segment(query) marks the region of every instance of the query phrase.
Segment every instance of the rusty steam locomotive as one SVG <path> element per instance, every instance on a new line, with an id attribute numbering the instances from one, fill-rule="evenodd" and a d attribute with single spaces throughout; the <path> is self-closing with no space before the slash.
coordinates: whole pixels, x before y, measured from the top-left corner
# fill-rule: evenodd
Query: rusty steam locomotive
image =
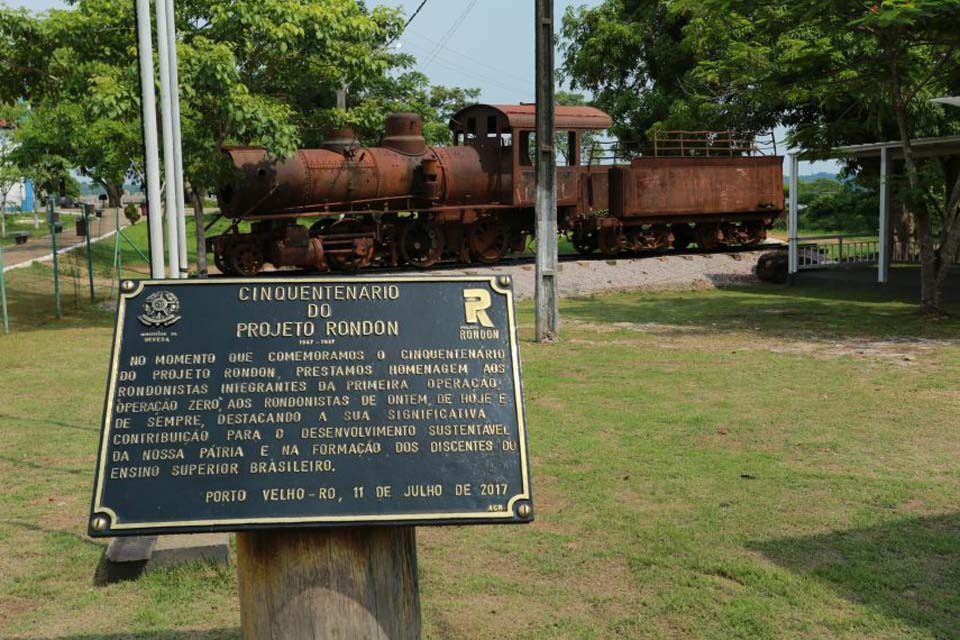
<path id="1" fill-rule="evenodd" d="M 348 129 L 331 135 L 319 149 L 305 149 L 281 163 L 270 160 L 262 147 L 230 147 L 226 151 L 236 168 L 235 180 L 217 190 L 221 213 L 235 222 L 226 233 L 208 240 L 208 247 L 222 273 L 249 276 L 259 273 L 266 263 L 310 269 L 354 271 L 373 264 L 428 268 L 445 259 L 493 264 L 509 253 L 524 250 L 535 229 L 535 106 L 525 105 L 473 105 L 452 116 L 453 146 L 429 147 L 422 136 L 422 122 L 417 114 L 395 114 L 388 117 L 380 147 L 361 147 Z M 628 165 L 592 164 L 581 162 L 582 135 L 612 126 L 609 115 L 590 107 L 557 107 L 554 122 L 565 147 L 557 174 L 559 228 L 581 253 L 682 249 L 695 242 L 703 250 L 761 244 L 774 220 L 783 214 L 782 157 L 735 153 L 637 157 Z M 250 232 L 241 232 L 240 221 L 250 222 Z"/>

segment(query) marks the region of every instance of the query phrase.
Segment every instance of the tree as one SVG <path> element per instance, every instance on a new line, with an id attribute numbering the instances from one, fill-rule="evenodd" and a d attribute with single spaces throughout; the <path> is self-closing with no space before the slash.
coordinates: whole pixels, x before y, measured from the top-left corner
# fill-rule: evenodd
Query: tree
<path id="1" fill-rule="evenodd" d="M 398 10 L 379 8 L 368 10 L 352 0 L 267 0 L 254 3 L 237 0 L 191 0 L 177 5 L 185 179 L 193 186 L 195 206 L 224 169 L 220 149 L 229 144 L 264 144 L 275 158 L 286 156 L 298 147 L 309 122 L 330 105 L 326 101 L 342 78 L 361 83 L 388 70 L 392 58 L 383 45 L 398 34 L 403 22 Z M 134 17 L 129 2 L 118 0 L 78 0 L 73 9 L 34 16 L 20 10 L 0 9 L 0 99 L 28 98 L 32 111 L 18 134 L 23 156 L 68 158 L 79 171 L 103 186 L 116 206 L 124 179 L 142 174 L 139 88 Z"/>
<path id="2" fill-rule="evenodd" d="M 593 94 L 592 103 L 610 114 L 614 121 L 613 131 L 625 149 L 636 152 L 652 147 L 653 134 L 658 129 L 719 130 L 730 129 L 753 134 L 769 131 L 777 118 L 778 97 L 743 92 L 740 85 L 748 83 L 755 65 L 764 65 L 764 52 L 746 49 L 741 43 L 753 26 L 741 16 L 720 16 L 695 8 L 678 9 L 677 0 L 607 0 L 593 8 L 567 8 L 561 27 L 562 74 L 574 89 L 585 89 Z M 708 55 L 730 63 L 730 68 L 708 67 L 699 63 Z"/>
<path id="3" fill-rule="evenodd" d="M 810 228 L 833 232 L 841 230 L 846 233 L 877 233 L 879 227 L 877 215 L 879 196 L 874 179 L 869 186 L 862 186 L 859 181 L 854 179 L 820 179 L 804 183 L 803 188 L 798 195 L 798 202 L 802 207 L 798 214 L 802 228 Z"/>
<path id="4" fill-rule="evenodd" d="M 22 113 L 22 108 L 18 105 L 6 105 L 0 104 L 0 236 L 6 238 L 6 226 L 7 198 L 10 191 L 21 179 L 21 172 L 19 168 L 13 161 L 12 153 L 14 149 L 13 143 L 6 134 L 14 128 Z"/>
<path id="5" fill-rule="evenodd" d="M 743 15 L 752 21 L 754 31 L 746 46 L 758 46 L 771 53 L 771 62 L 752 76 L 752 92 L 771 92 L 783 96 L 782 121 L 795 128 L 795 139 L 809 148 L 820 148 L 865 135 L 887 134 L 903 144 L 906 183 L 899 194 L 916 221 L 921 255 L 921 306 L 926 313 L 943 314 L 943 286 L 960 247 L 960 166 L 956 157 L 939 164 L 916 160 L 910 141 L 916 137 L 960 132 L 958 116 L 928 102 L 928 98 L 960 89 L 960 0 L 884 0 L 873 5 L 856 0 L 841 0 L 826 4 L 812 0 L 796 0 L 766 3 L 760 12 L 747 0 L 707 0 L 696 4 L 702 10 Z M 702 59 L 697 67 L 708 66 L 715 61 Z"/>
<path id="6" fill-rule="evenodd" d="M 115 34 L 133 22 L 130 9 L 118 3 L 91 2 L 74 11 L 53 11 L 40 18 L 21 10 L 0 10 L 0 87 L 0 100 L 14 101 L 23 97 L 30 101 L 30 109 L 17 129 L 18 157 L 21 165 L 34 167 L 41 175 L 51 171 L 59 177 L 60 159 L 101 185 L 109 195 L 112 204 L 118 204 L 124 178 L 132 172 L 132 159 L 138 155 L 140 130 L 137 121 L 129 119 L 137 103 L 130 100 L 121 103 L 124 68 L 117 63 L 130 57 L 131 47 Z M 126 84 L 135 83 L 137 75 L 126 70 Z"/>
<path id="7" fill-rule="evenodd" d="M 401 71 L 369 79 L 365 85 L 352 87 L 348 99 L 347 110 L 329 110 L 319 115 L 318 120 L 312 130 L 315 134 L 306 138 L 305 143 L 309 146 L 318 146 L 324 130 L 347 127 L 353 128 L 362 144 L 378 144 L 383 135 L 383 126 L 386 115 L 395 112 L 416 112 L 423 118 L 424 136 L 429 144 L 449 144 L 452 140 L 449 124 L 450 116 L 469 104 L 476 102 L 480 92 L 476 89 L 453 88 L 430 84 L 426 74 L 414 71 Z M 393 63 L 404 69 L 415 65 L 415 59 L 410 56 L 394 56 Z"/>
<path id="8" fill-rule="evenodd" d="M 955 94 L 960 87 L 960 0 L 837 0 L 826 4 L 817 0 L 771 0 L 760 3 L 750 0 L 607 0 L 597 8 L 568 13 L 564 20 L 565 58 L 563 69 L 575 84 L 594 91 L 598 104 L 614 114 L 618 136 L 634 134 L 643 142 L 657 127 L 731 129 L 757 133 L 781 124 L 790 128 L 790 142 L 809 150 L 895 138 L 903 142 L 905 183 L 893 196 L 916 222 L 921 250 L 922 309 L 930 313 L 943 313 L 943 285 L 960 245 L 960 157 L 938 163 L 917 161 L 909 143 L 914 137 L 960 133 L 959 111 L 951 113 L 927 101 L 935 95 Z M 848 161 L 848 170 L 878 174 L 877 162 Z"/>
<path id="9" fill-rule="evenodd" d="M 399 9 L 371 8 L 354 0 L 187 0 L 178 3 L 177 22 L 184 170 L 196 211 L 201 211 L 207 189 L 217 184 L 228 167 L 220 150 L 230 144 L 262 144 L 274 158 L 287 156 L 300 146 L 316 146 L 331 126 L 355 126 L 364 140 L 378 142 L 385 114 L 392 110 L 413 110 L 423 114 L 428 141 L 444 141 L 448 112 L 476 98 L 477 91 L 430 86 L 424 75 L 409 71 L 416 60 L 392 51 L 388 45 L 400 35 L 405 20 Z M 116 205 L 124 179 L 142 178 L 139 81 L 133 13 L 127 0 L 76 0 L 75 9 L 34 16 L 22 10 L 0 9 L 0 100 L 26 96 L 31 101 L 31 116 L 20 132 L 22 148 L 38 159 L 45 156 L 69 158 L 82 173 L 102 185 Z M 351 110 L 336 110 L 336 92 L 344 82 L 351 86 Z"/>

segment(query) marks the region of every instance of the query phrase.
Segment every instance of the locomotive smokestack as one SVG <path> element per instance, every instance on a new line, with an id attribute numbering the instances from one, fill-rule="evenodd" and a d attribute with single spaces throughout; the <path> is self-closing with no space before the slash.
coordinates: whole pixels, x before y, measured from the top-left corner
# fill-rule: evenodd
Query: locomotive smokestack
<path id="1" fill-rule="evenodd" d="M 420 115 L 415 113 L 396 113 L 388 116 L 385 125 L 385 136 L 380 145 L 406 155 L 423 155 L 426 151 L 426 144 L 422 131 L 422 119 Z"/>
<path id="2" fill-rule="evenodd" d="M 345 151 L 358 148 L 360 146 L 355 131 L 351 128 L 344 128 L 340 129 L 334 129 L 326 132 L 324 139 L 321 144 L 321 148 L 341 153 Z"/>

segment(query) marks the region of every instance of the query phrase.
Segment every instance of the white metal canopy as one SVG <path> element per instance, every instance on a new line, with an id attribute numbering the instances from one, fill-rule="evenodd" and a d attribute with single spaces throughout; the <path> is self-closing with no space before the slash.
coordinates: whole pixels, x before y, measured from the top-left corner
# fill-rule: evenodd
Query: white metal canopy
<path id="1" fill-rule="evenodd" d="M 889 182 L 890 160 L 904 158 L 903 141 L 889 141 L 867 144 L 837 147 L 825 152 L 794 152 L 789 154 L 790 169 L 789 174 L 789 274 L 796 274 L 799 269 L 798 249 L 799 245 L 798 228 L 798 171 L 800 159 L 812 160 L 837 159 L 854 157 L 867 158 L 879 157 L 881 162 L 880 178 L 879 233 L 878 283 L 888 282 L 890 258 Z M 911 139 L 911 145 L 914 157 L 924 158 L 960 155 L 960 136 Z M 944 98 L 939 101 L 954 100 L 960 102 L 960 98 Z"/>
<path id="2" fill-rule="evenodd" d="M 956 107 L 960 107 L 960 97 L 944 97 L 940 98 L 931 99 L 930 102 L 943 104 Z"/>

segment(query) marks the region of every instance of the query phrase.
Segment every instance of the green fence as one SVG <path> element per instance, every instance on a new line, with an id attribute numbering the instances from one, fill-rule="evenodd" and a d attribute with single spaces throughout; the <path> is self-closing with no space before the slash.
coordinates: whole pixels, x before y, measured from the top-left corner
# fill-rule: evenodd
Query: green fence
<path id="1" fill-rule="evenodd" d="M 3 332 L 33 327 L 40 323 L 78 314 L 110 310 L 110 302 L 118 296 L 120 278 L 142 278 L 149 274 L 145 224 L 130 225 L 119 209 L 96 211 L 91 206 L 84 210 L 69 210 L 46 212 L 34 217 L 32 213 L 7 215 L 7 234 L 0 239 L 0 262 L 3 266 L 3 276 L 0 280 L 0 306 L 3 312 Z"/>

